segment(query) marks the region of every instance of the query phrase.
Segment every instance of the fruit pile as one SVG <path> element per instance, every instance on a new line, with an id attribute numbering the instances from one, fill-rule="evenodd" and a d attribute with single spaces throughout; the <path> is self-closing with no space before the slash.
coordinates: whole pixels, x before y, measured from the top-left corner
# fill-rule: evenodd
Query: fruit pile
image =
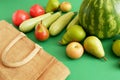
<path id="1" fill-rule="evenodd" d="M 117 16 L 117 14 L 112 14 L 112 12 L 106 17 L 104 16 L 107 12 L 103 15 L 103 14 L 104 13 L 100 12 L 103 8 L 104 9 L 107 11 L 105 7 L 107 6 L 105 6 L 99 7 L 96 2 L 96 5 L 98 6 L 94 6 L 93 5 L 94 9 L 92 9 L 87 6 L 89 3 L 84 0 L 82 5 L 81 5 L 79 13 L 70 11 L 72 10 L 72 4 L 69 2 L 65 1 L 61 3 L 57 0 L 49 0 L 45 9 L 41 5 L 37 4 L 33 5 L 30 9 L 30 11 L 28 14 L 26 11 L 22 10 L 18 10 L 13 14 L 12 18 L 14 25 L 18 26 L 20 31 L 25 32 L 23 33 L 29 32 L 35 29 L 35 36 L 37 40 L 42 41 L 48 40 L 50 36 L 56 36 L 60 34 L 65 28 L 66 30 L 66 31 L 59 42 L 62 45 L 66 45 L 66 53 L 70 58 L 75 59 L 82 57 L 84 50 L 89 53 L 93 55 L 98 58 L 103 58 L 106 60 L 104 49 L 103 47 L 100 39 L 109 38 L 110 38 L 118 34 L 120 30 L 119 29 L 119 23 L 112 21 L 114 22 L 109 21 L 114 19 L 113 17 Z M 118 56 L 120 56 L 120 41 L 118 40 L 113 43 L 112 49 L 114 53 Z M 93 0 L 90 5 L 92 6 L 94 2 Z M 99 16 L 97 17 L 93 16 L 95 15 Z M 29 14 L 30 12 L 30 16 Z M 108 17 L 108 21 L 107 19 Z M 105 21 L 106 19 L 106 23 Z M 88 35 L 89 33 L 89 37 Z M 117 49 L 116 47 L 117 45 Z"/>

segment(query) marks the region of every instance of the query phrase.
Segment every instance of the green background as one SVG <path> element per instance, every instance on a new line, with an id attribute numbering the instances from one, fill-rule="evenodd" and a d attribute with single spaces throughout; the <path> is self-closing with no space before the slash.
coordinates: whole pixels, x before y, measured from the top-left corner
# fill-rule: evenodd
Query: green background
<path id="1" fill-rule="evenodd" d="M 50 37 L 47 41 L 41 42 L 37 40 L 36 39 L 34 35 L 34 31 L 25 34 L 29 37 L 29 38 L 40 45 L 49 53 L 54 56 L 59 60 L 62 62 L 70 69 L 71 73 L 66 80 L 120 80 L 120 67 L 118 63 L 119 63 L 120 59 L 114 55 L 111 49 L 111 48 L 113 41 L 114 40 L 119 38 L 120 36 L 116 36 L 110 39 L 101 40 L 106 54 L 107 61 L 105 61 L 102 59 L 98 59 L 90 55 L 85 52 L 83 56 L 79 59 L 75 60 L 73 60 L 67 57 L 66 54 L 65 50 L 66 46 L 62 46 L 58 44 L 58 42 L 62 37 L 65 32 L 65 29 L 61 34 L 55 37 Z M 30 7 L 36 3 L 42 5 L 45 9 L 46 3 L 47 5 L 48 0 L 0 0 L 0 20 L 5 20 L 9 22 L 10 23 L 12 23 L 12 15 L 16 10 L 21 9 L 25 10 L 29 12 Z M 80 6 L 82 2 L 82 0 L 66 0 L 67 1 L 71 2 L 73 9 L 72 7 L 72 11 L 79 11 Z M 60 2 L 65 1 L 65 0 L 60 0 Z"/>

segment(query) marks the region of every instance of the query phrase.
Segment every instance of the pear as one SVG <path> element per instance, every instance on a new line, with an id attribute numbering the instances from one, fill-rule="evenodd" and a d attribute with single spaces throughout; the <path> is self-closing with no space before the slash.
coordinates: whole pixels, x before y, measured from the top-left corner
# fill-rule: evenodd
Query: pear
<path id="1" fill-rule="evenodd" d="M 83 26 L 77 25 L 72 25 L 63 36 L 59 43 L 63 45 L 65 45 L 71 42 L 75 41 L 79 42 L 83 41 L 86 36 L 86 33 L 82 27 Z"/>
<path id="2" fill-rule="evenodd" d="M 86 51 L 94 56 L 98 58 L 104 58 L 106 61 L 105 54 L 101 41 L 95 36 L 90 36 L 88 37 L 84 40 L 84 41 L 83 45 Z"/>
<path id="3" fill-rule="evenodd" d="M 36 25 L 35 30 L 35 35 L 36 39 L 41 40 L 39 41 L 44 41 L 48 39 L 49 37 L 49 32 L 47 28 L 42 24 L 42 21 L 41 21 Z"/>
<path id="4" fill-rule="evenodd" d="M 46 12 L 48 13 L 49 12 L 53 12 L 57 10 L 58 10 L 58 9 L 60 5 L 60 4 L 59 0 L 48 0 L 48 2 L 46 6 Z"/>
<path id="5" fill-rule="evenodd" d="M 120 57 L 120 40 L 115 40 L 112 45 L 112 49 L 113 53 L 117 56 Z"/>

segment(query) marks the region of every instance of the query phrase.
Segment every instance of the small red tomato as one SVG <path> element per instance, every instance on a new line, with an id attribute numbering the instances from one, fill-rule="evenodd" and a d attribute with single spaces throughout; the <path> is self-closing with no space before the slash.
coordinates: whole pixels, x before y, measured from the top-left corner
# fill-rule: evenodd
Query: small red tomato
<path id="1" fill-rule="evenodd" d="M 33 17 L 35 17 L 45 14 L 45 11 L 43 7 L 38 4 L 34 4 L 30 9 L 30 15 Z"/>
<path id="2" fill-rule="evenodd" d="M 18 26 L 24 21 L 30 18 L 30 16 L 26 11 L 22 10 L 18 10 L 14 12 L 12 16 L 12 20 L 14 24 L 14 25 Z"/>
<path id="3" fill-rule="evenodd" d="M 35 35 L 36 39 L 41 40 L 39 41 L 44 41 L 48 39 L 49 37 L 49 33 L 48 29 L 44 26 L 42 25 L 42 21 L 41 23 L 37 24 L 35 30 Z"/>

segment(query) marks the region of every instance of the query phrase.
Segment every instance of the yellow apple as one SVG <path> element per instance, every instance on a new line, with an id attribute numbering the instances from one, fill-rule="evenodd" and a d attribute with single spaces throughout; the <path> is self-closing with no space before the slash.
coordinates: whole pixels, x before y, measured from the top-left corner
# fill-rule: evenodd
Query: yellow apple
<path id="1" fill-rule="evenodd" d="M 120 57 L 120 40 L 115 40 L 112 45 L 112 48 L 113 52 L 116 56 Z"/>
<path id="2" fill-rule="evenodd" d="M 69 12 L 72 8 L 72 6 L 70 2 L 67 2 L 65 1 L 61 3 L 60 6 L 61 11 L 65 12 Z"/>
<path id="3" fill-rule="evenodd" d="M 82 45 L 78 42 L 73 42 L 69 43 L 66 47 L 66 52 L 67 56 L 73 59 L 77 59 L 81 57 L 83 55 L 84 51 L 84 49 Z"/>

